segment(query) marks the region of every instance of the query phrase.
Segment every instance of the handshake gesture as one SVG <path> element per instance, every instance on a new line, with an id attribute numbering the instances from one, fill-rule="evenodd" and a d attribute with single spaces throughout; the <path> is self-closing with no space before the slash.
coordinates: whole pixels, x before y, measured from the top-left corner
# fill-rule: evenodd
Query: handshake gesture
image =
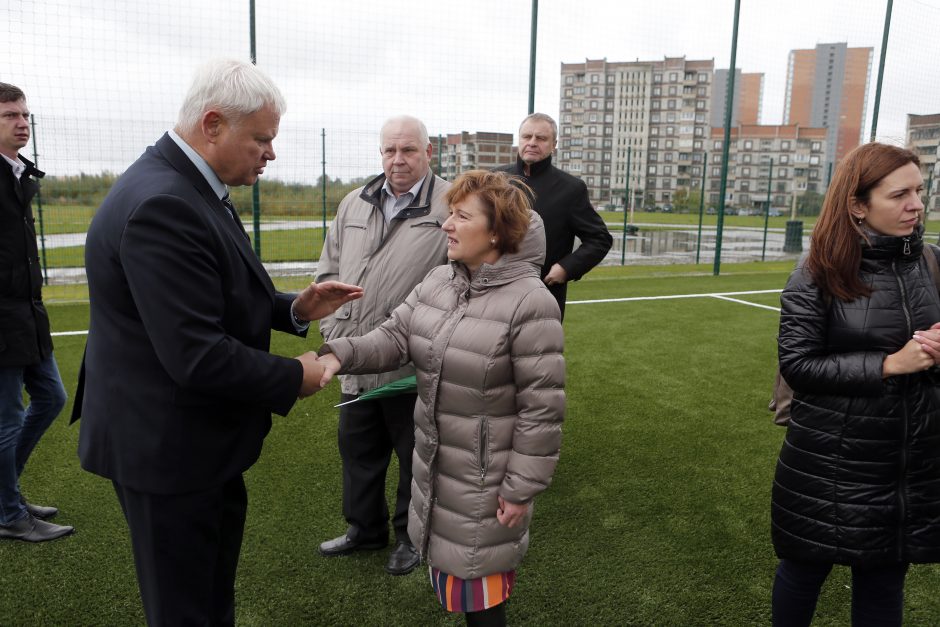
<path id="1" fill-rule="evenodd" d="M 296 358 L 304 365 L 304 377 L 299 396 L 301 398 L 311 395 L 326 386 L 340 368 L 340 363 L 334 354 L 328 353 L 318 357 L 316 353 L 310 351 Z"/>
<path id="2" fill-rule="evenodd" d="M 363 291 L 361 287 L 346 284 L 335 281 L 327 281 L 319 284 L 313 282 L 299 294 L 292 304 L 292 311 L 295 317 L 304 321 L 316 320 L 328 316 L 345 303 L 362 297 Z M 298 396 L 302 398 L 309 396 L 318 391 L 328 383 L 339 368 L 339 363 L 333 355 L 324 355 L 319 361 L 315 352 L 307 352 L 295 358 L 303 365 L 303 377 Z M 328 368 L 323 360 L 326 356 L 333 359 Z"/>

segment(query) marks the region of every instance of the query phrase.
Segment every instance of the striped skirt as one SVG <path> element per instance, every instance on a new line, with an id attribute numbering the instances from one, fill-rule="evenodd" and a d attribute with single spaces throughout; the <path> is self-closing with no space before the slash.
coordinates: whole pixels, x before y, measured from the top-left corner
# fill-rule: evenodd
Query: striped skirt
<path id="1" fill-rule="evenodd" d="M 509 599 L 515 581 L 515 570 L 485 576 L 467 581 L 451 575 L 429 566 L 431 582 L 438 599 L 445 610 L 452 612 L 472 612 L 481 611 L 497 605 Z"/>

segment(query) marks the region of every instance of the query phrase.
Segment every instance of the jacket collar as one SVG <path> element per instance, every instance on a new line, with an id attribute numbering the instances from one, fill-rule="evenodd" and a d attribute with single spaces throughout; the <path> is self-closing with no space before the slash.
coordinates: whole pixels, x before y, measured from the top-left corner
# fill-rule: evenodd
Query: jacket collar
<path id="1" fill-rule="evenodd" d="M 535 177 L 549 170 L 552 165 L 552 153 L 547 158 L 533 164 L 529 165 L 530 171 L 529 177 Z M 518 173 L 524 175 L 525 171 L 525 163 L 517 154 L 516 166 Z"/>
<path id="2" fill-rule="evenodd" d="M 25 168 L 22 174 L 23 177 L 27 177 L 31 176 L 37 178 L 43 178 L 47 174 L 35 167 L 34 163 L 21 155 L 17 154 L 19 160 L 24 164 Z M 0 159 L 0 163 L 7 167 L 12 176 L 13 169 L 11 165 L 4 159 Z"/>
<path id="3" fill-rule="evenodd" d="M 868 241 L 861 239 L 863 258 L 887 260 L 896 259 L 903 261 L 917 261 L 921 255 L 925 244 L 923 239 L 924 231 L 924 225 L 918 225 L 910 236 L 888 236 L 871 232 L 867 233 Z"/>
<path id="4" fill-rule="evenodd" d="M 426 216 L 431 212 L 431 203 L 436 177 L 433 172 L 429 172 L 417 195 L 411 203 L 397 214 L 394 219 L 407 219 Z M 381 211 L 382 207 L 382 191 L 386 178 L 384 174 L 380 174 L 366 184 L 360 194 L 360 198 Z"/>
<path id="5" fill-rule="evenodd" d="M 530 211 L 530 225 L 517 252 L 504 254 L 493 264 L 482 264 L 478 270 L 471 275 L 467 267 L 460 262 L 450 261 L 452 278 L 460 275 L 475 290 L 484 290 L 490 287 L 501 285 L 529 276 L 540 278 L 540 269 L 546 255 L 546 244 L 543 221 L 537 212 Z"/>

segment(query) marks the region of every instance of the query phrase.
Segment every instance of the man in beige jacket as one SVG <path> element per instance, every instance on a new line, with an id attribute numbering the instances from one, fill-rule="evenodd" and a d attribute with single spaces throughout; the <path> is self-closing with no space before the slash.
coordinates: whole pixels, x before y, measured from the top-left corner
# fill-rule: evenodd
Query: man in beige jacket
<path id="1" fill-rule="evenodd" d="M 349 303 L 321 321 L 320 330 L 325 340 L 364 335 L 383 323 L 433 267 L 446 263 L 446 239 L 441 227 L 449 212 L 443 197 L 450 185 L 430 171 L 432 148 L 424 123 L 408 115 L 389 119 L 382 127 L 379 140 L 384 173 L 346 196 L 341 203 L 327 237 L 318 266 L 317 282 L 334 279 L 353 283 L 364 287 L 364 298 Z M 345 555 L 354 551 L 383 549 L 388 543 L 389 509 L 385 499 L 385 478 L 393 449 L 400 461 L 397 494 L 392 520 L 397 544 L 387 560 L 386 571 L 394 575 L 406 574 L 415 568 L 420 560 L 407 535 L 408 507 L 412 476 L 411 463 L 414 440 L 413 412 L 416 396 L 415 392 L 380 399 L 355 402 L 340 408 L 338 440 L 343 467 L 343 514 L 349 526 L 345 534 L 320 544 L 319 553 L 326 557 Z M 413 365 L 409 364 L 395 371 L 378 375 L 341 376 L 342 402 L 350 401 L 373 388 L 414 374 Z"/>

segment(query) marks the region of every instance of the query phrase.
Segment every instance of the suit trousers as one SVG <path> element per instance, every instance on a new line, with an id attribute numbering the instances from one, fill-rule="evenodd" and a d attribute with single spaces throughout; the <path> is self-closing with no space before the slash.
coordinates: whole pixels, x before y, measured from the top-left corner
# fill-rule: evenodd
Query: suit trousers
<path id="1" fill-rule="evenodd" d="M 195 493 L 162 495 L 139 492 L 114 482 L 114 487 L 129 526 L 139 587 L 148 625 L 152 627 L 193 625 L 234 626 L 234 586 L 247 509 L 247 494 L 242 475 L 237 475 L 219 486 Z"/>
<path id="2" fill-rule="evenodd" d="M 343 514 L 350 527 L 349 534 L 364 540 L 387 540 L 389 512 L 385 496 L 386 475 L 393 449 L 399 460 L 399 473 L 395 507 L 392 521 L 397 541 L 408 541 L 407 526 L 412 476 L 411 465 L 415 439 L 413 415 L 417 394 L 412 393 L 372 400 L 361 401 L 340 407 L 338 439 L 343 468 Z M 342 403 L 353 399 L 355 395 L 341 394 Z"/>

